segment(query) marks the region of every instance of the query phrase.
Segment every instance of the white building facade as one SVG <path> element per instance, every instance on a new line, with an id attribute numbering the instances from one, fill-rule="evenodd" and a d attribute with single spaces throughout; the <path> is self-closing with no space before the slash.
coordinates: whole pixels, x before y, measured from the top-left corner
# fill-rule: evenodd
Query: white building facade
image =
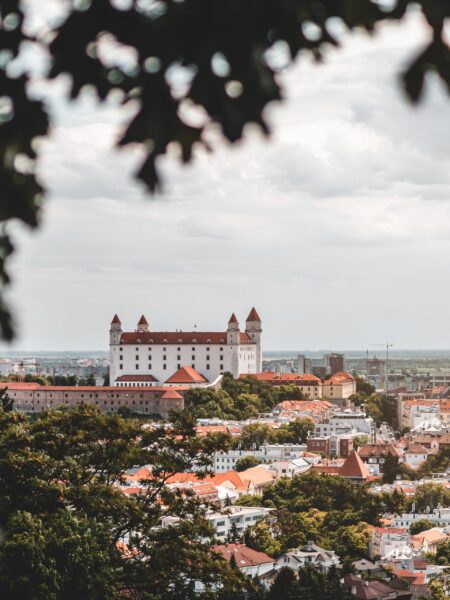
<path id="1" fill-rule="evenodd" d="M 230 372 L 235 378 L 241 374 L 261 372 L 262 366 L 262 357 L 261 338 L 262 332 L 261 321 L 254 307 L 247 318 L 244 332 L 240 331 L 239 323 L 233 312 L 228 324 L 226 331 L 212 332 L 191 331 L 159 332 L 153 331 L 143 315 L 139 321 L 136 330 L 131 332 L 123 331 L 121 322 L 117 315 L 112 320 L 110 331 L 110 382 L 111 386 L 124 385 L 129 377 L 131 383 L 138 375 L 142 380 L 142 385 L 160 385 L 164 383 L 176 382 L 175 374 L 184 367 L 188 367 L 201 375 L 206 382 L 215 382 L 224 372 Z"/>

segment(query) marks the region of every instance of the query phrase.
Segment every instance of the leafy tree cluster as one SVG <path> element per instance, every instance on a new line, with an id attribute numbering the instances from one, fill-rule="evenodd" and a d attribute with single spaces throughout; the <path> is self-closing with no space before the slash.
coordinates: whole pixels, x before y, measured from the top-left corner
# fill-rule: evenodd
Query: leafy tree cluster
<path id="1" fill-rule="evenodd" d="M 194 418 L 217 418 L 242 420 L 258 416 L 258 414 L 268 412 L 282 400 L 299 400 L 304 399 L 301 390 L 296 385 L 274 386 L 251 378 L 241 379 L 235 379 L 229 374 L 225 374 L 222 381 L 222 386 L 220 390 L 193 388 L 186 393 L 185 398 L 186 406 Z"/>
<path id="2" fill-rule="evenodd" d="M 273 443 L 289 443 L 298 444 L 305 443 L 310 432 L 314 431 L 315 426 L 313 421 L 308 418 L 299 418 L 292 421 L 288 424 L 283 424 L 278 430 L 273 428 L 264 423 L 252 423 L 243 427 L 240 437 L 233 441 L 234 445 L 246 450 L 257 449 L 264 444 Z"/>
<path id="3" fill-rule="evenodd" d="M 427 460 L 419 467 L 418 472 L 419 476 L 425 476 L 430 475 L 433 473 L 444 473 L 450 469 L 450 447 L 444 447 L 439 450 L 435 455 L 429 456 Z"/>
<path id="4" fill-rule="evenodd" d="M 15 382 L 20 381 L 37 383 L 41 385 L 58 386 L 95 386 L 96 382 L 94 374 L 90 374 L 86 377 L 79 378 L 75 375 L 37 375 L 26 373 L 23 377 L 18 375 L 11 375 L 1 378 L 2 381 L 13 381 Z"/>
<path id="5" fill-rule="evenodd" d="M 200 474 L 210 468 L 212 452 L 222 447 L 219 440 L 212 437 L 202 439 L 196 436 L 194 423 L 184 415 L 179 416 L 171 429 L 161 428 L 144 431 L 139 422 L 113 414 L 101 414 L 96 408 L 84 406 L 76 409 L 59 409 L 43 413 L 33 420 L 18 412 L 0 408 L 0 597 L 21 600 L 108 600 L 127 598 L 139 600 L 177 600 L 199 598 L 238 599 L 253 593 L 253 583 L 212 552 L 208 539 L 212 531 L 204 517 L 204 509 L 196 498 L 166 487 L 165 482 L 172 472 L 192 470 L 194 463 Z M 140 465 L 152 465 L 153 478 L 141 483 L 146 487 L 143 494 L 124 494 L 112 484 L 121 481 L 125 470 Z M 164 528 L 159 527 L 162 515 L 180 518 L 178 524 Z M 199 594 L 193 589 L 195 580 L 203 584 L 205 590 Z"/>
<path id="6" fill-rule="evenodd" d="M 266 600 L 351 600 L 355 598 L 349 593 L 341 582 L 341 578 L 339 572 L 333 567 L 327 574 L 310 567 L 300 569 L 296 575 L 289 567 L 283 567 L 278 573 L 273 585 Z"/>
<path id="7" fill-rule="evenodd" d="M 245 534 L 246 543 L 257 550 L 271 551 L 277 555 L 305 544 L 308 540 L 312 540 L 327 549 L 335 550 L 342 559 L 353 559 L 368 555 L 369 532 L 368 525 L 376 525 L 383 508 L 383 504 L 380 497 L 369 492 L 367 487 L 359 485 L 341 477 L 312 473 L 307 473 L 288 479 L 281 479 L 264 490 L 261 502 L 264 506 L 278 509 L 269 522 L 261 522 L 248 529 Z"/>

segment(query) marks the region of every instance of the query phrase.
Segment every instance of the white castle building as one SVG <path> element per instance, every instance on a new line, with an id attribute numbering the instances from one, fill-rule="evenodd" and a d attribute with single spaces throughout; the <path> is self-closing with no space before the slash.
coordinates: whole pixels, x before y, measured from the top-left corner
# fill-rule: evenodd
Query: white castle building
<path id="1" fill-rule="evenodd" d="M 144 315 L 140 319 L 134 332 L 124 332 L 119 318 L 116 314 L 111 322 L 110 333 L 110 385 L 127 387 L 162 385 L 206 385 L 214 383 L 224 372 L 229 372 L 235 377 L 247 373 L 257 373 L 262 370 L 261 321 L 256 311 L 253 307 L 246 320 L 245 332 L 240 331 L 239 323 L 234 312 L 229 321 L 226 331 L 212 332 L 202 332 L 198 331 L 186 332 L 180 331 L 170 332 L 152 331 Z"/>

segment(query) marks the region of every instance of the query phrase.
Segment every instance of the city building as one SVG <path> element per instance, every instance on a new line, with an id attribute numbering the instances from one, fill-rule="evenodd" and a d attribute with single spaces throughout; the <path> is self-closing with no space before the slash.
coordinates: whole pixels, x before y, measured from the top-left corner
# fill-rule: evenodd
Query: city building
<path id="1" fill-rule="evenodd" d="M 171 411 L 181 411 L 184 407 L 184 394 L 189 388 L 185 386 L 172 387 L 166 386 L 140 387 L 92 386 L 44 386 L 36 383 L 16 382 L 5 382 L 4 386 L 8 389 L 8 394 L 14 402 L 15 408 L 30 413 L 35 413 L 62 406 L 78 406 L 82 404 L 94 406 L 105 412 L 116 412 L 123 408 L 127 408 L 133 412 L 151 415 L 158 415 L 163 418 L 167 418 Z"/>
<path id="2" fill-rule="evenodd" d="M 245 331 L 241 332 L 238 320 L 233 313 L 228 323 L 226 331 L 206 332 L 195 331 L 187 332 L 180 331 L 170 332 L 152 331 L 148 322 L 143 315 L 140 319 L 134 332 L 123 331 L 120 318 L 116 314 L 111 322 L 110 333 L 110 383 L 114 386 L 132 382 L 129 377 L 139 375 L 148 376 L 145 382 L 148 386 L 165 384 L 184 368 L 192 369 L 199 384 L 215 382 L 224 372 L 230 372 L 235 378 L 244 373 L 259 373 L 262 368 L 262 350 L 261 346 L 262 326 L 259 315 L 253 307 L 248 316 L 245 325 Z"/>
<path id="3" fill-rule="evenodd" d="M 347 400 L 352 395 L 356 393 L 356 381 L 350 374 L 343 372 L 337 372 L 323 382 L 322 393 L 323 397 L 340 404 Z"/>
<path id="4" fill-rule="evenodd" d="M 334 375 L 341 372 L 346 372 L 347 369 L 346 358 L 344 354 L 332 353 L 334 354 L 328 354 L 324 357 L 326 362 L 327 370 L 327 374 Z"/>
<path id="5" fill-rule="evenodd" d="M 302 568 L 309 566 L 325 572 L 333 567 L 340 568 L 340 562 L 339 558 L 334 551 L 327 550 L 317 545 L 312 541 L 308 541 L 306 545 L 286 553 L 279 558 L 276 563 L 276 570 L 280 569 L 284 567 L 288 567 L 294 571 L 297 571 Z"/>

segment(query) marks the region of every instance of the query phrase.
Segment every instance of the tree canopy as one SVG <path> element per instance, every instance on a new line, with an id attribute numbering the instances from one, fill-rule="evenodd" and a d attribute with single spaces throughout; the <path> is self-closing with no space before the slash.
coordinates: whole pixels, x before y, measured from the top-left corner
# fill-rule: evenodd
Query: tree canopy
<path id="1" fill-rule="evenodd" d="M 196 437 L 193 422 L 183 415 L 171 429 L 161 428 L 143 430 L 139 422 L 113 414 L 100 414 L 96 408 L 61 409 L 43 413 L 32 421 L 16 411 L 5 412 L 0 406 L 0 597 L 21 600 L 111 600 L 122 598 L 141 600 L 178 600 L 193 598 L 240 598 L 254 590 L 251 582 L 210 550 L 212 530 L 204 517 L 205 509 L 194 496 L 167 488 L 165 482 L 171 473 L 191 470 L 194 463 L 200 474 L 210 468 L 212 451 L 220 447 L 220 439 Z M 125 494 L 113 483 L 122 482 L 125 470 L 141 465 L 151 465 L 152 478 L 140 482 L 145 491 L 139 494 Z M 160 527 L 162 515 L 179 518 L 178 524 L 164 528 Z M 199 595 L 193 588 L 196 581 L 203 585 L 204 591 Z"/>
<path id="2" fill-rule="evenodd" d="M 160 186 L 156 160 L 175 145 L 183 162 L 191 161 L 194 146 L 210 147 L 208 133 L 212 123 L 224 139 L 234 142 L 240 139 L 247 124 L 254 123 L 266 136 L 270 131 L 263 112 L 268 103 L 283 98 L 277 63 L 271 59 L 274 49 L 285 51 L 287 64 L 292 63 L 300 53 L 309 53 L 320 61 L 325 46 L 339 46 L 339 40 L 332 23 L 340 22 L 349 31 L 360 29 L 373 32 L 379 22 L 403 19 L 410 6 L 418 6 L 429 26 L 429 40 L 410 61 L 402 76 L 403 86 L 410 100 L 419 101 L 427 72 L 434 71 L 450 90 L 449 49 L 443 34 L 445 20 L 450 16 L 450 5 L 440 0 L 398 0 L 387 4 L 372 0 L 255 0 L 251 2 L 236 0 L 161 0 L 157 2 L 142 0 L 71 0 L 61 4 L 59 18 L 37 31 L 26 21 L 32 10 L 39 10 L 39 3 L 0 0 L 0 218 L 4 226 L 10 219 L 17 219 L 32 227 L 37 227 L 44 189 L 36 174 L 37 147 L 35 139 L 49 134 L 51 119 L 43 99 L 32 97 L 28 86 L 34 73 L 26 68 L 19 76 L 11 64 L 28 47 L 49 57 L 41 77 L 45 83 L 65 74 L 70 78 L 69 97 L 74 100 L 86 86 L 91 86 L 102 102 L 114 95 L 124 104 L 133 102 L 136 109 L 118 143 L 120 147 L 138 145 L 146 154 L 136 176 L 152 191 Z M 4 264 L 14 248 L 8 233 L 3 226 L 0 238 L 0 286 L 10 281 Z M 0 300 L 0 328 L 3 338 L 11 339 L 14 332 L 11 316 L 2 296 Z M 130 60 L 122 61 L 117 57 L 125 48 Z"/>

